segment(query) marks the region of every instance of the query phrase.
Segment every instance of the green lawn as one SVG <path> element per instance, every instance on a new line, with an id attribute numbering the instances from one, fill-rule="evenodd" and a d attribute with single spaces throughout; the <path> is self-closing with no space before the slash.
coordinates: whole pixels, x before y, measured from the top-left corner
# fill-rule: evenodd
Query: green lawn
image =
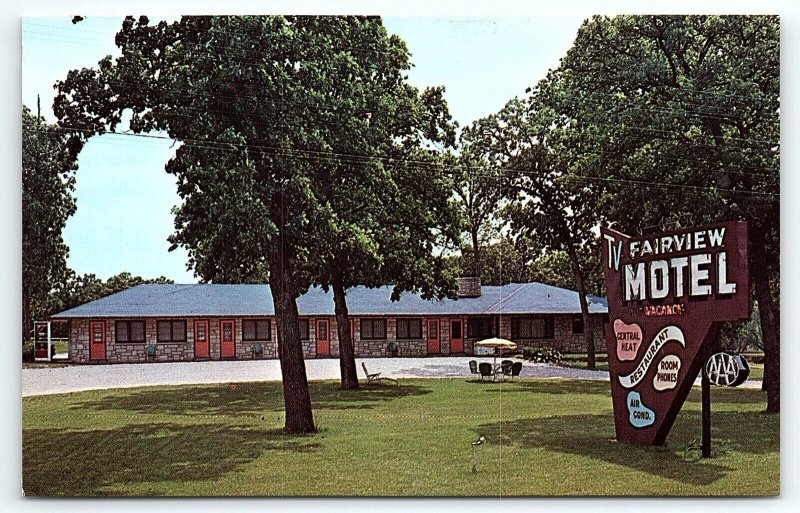
<path id="1" fill-rule="evenodd" d="M 779 490 L 779 416 L 763 415 L 764 397 L 758 390 L 713 389 L 713 434 L 717 457 L 706 461 L 696 458 L 700 427 L 698 390 L 693 391 L 664 448 L 644 448 L 615 442 L 607 382 L 552 380 L 526 380 L 498 385 L 455 379 L 402 380 L 401 386 L 376 386 L 352 392 L 340 391 L 336 382 L 311 382 L 311 392 L 320 433 L 309 436 L 283 435 L 281 386 L 278 382 L 122 389 L 25 398 L 23 402 L 23 482 L 26 495 L 537 495 L 777 494 Z M 470 442 L 483 434 L 488 442 L 479 448 L 477 473 L 471 473 Z"/>
<path id="2" fill-rule="evenodd" d="M 586 354 L 572 353 L 562 355 L 561 366 L 587 369 L 587 358 Z M 763 364 L 749 363 L 750 371 L 749 380 L 755 380 L 759 381 L 763 379 Z M 599 370 L 608 371 L 608 363 L 606 354 L 596 354 L 596 369 Z"/>
<path id="3" fill-rule="evenodd" d="M 71 364 L 63 361 L 53 361 L 25 362 L 25 360 L 22 364 L 22 369 L 45 368 L 56 368 L 65 367 Z"/>
<path id="4" fill-rule="evenodd" d="M 750 363 L 750 373 L 748 379 L 751 380 L 755 380 L 759 381 L 763 380 L 763 376 L 764 364 L 758 364 Z"/>
<path id="5" fill-rule="evenodd" d="M 587 367 L 587 355 L 584 353 L 570 353 L 562 355 L 561 366 L 572 367 L 586 369 Z M 596 355 L 596 370 L 608 371 L 608 367 L 607 354 L 601 353 Z"/>

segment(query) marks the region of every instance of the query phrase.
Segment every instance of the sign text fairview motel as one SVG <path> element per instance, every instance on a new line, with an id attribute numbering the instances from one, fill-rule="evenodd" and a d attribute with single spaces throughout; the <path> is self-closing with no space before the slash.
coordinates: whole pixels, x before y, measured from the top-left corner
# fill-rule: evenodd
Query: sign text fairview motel
<path id="1" fill-rule="evenodd" d="M 606 336 L 617 440 L 648 445 L 662 445 L 708 355 L 706 348 L 718 335 L 721 322 L 749 318 L 749 278 L 746 222 L 727 222 L 671 231 L 643 237 L 631 237 L 607 228 L 601 228 L 603 257 L 611 328 Z"/>

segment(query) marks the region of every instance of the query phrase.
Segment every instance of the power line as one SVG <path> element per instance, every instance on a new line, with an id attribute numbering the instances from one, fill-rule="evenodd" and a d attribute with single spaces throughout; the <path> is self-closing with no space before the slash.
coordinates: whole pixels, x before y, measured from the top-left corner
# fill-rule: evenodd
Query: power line
<path id="1" fill-rule="evenodd" d="M 180 139 L 185 143 L 194 148 L 202 148 L 213 151 L 227 152 L 232 151 L 232 147 L 248 149 L 262 149 L 271 151 L 275 156 L 292 156 L 296 158 L 346 162 L 357 164 L 373 162 L 377 160 L 390 163 L 401 162 L 405 165 L 410 164 L 424 165 L 430 168 L 443 165 L 435 162 L 412 160 L 400 157 L 394 158 L 375 154 L 371 155 L 328 150 L 316 150 L 308 148 L 289 148 L 271 145 L 211 141 L 203 139 Z M 446 166 L 454 169 L 482 171 L 481 176 L 493 176 L 497 174 L 509 174 L 528 175 L 531 171 L 510 167 L 502 167 L 498 169 L 491 166 L 458 164 Z M 107 132 L 101 135 L 111 136 L 132 137 L 147 139 L 177 141 L 171 137 L 158 135 L 112 132 Z M 774 174 L 730 170 L 726 166 L 712 171 L 745 176 L 760 176 L 778 178 L 778 169 Z M 602 150 L 598 152 L 584 152 L 582 156 L 604 157 L 616 154 Z M 692 163 L 706 163 L 704 159 L 694 159 L 679 157 L 672 157 L 669 161 L 680 161 Z M 78 131 L 93 132 L 89 129 L 82 129 L 75 127 L 62 127 L 54 129 L 68 133 L 73 130 Z M 756 166 L 742 166 L 730 165 L 734 167 L 741 167 L 750 168 Z M 53 137 L 64 137 L 59 134 L 53 134 Z"/>
<path id="2" fill-rule="evenodd" d="M 200 143 L 200 147 L 214 151 L 233 151 L 237 148 L 244 149 L 265 149 L 273 151 L 276 157 L 292 159 L 301 159 L 311 161 L 326 161 L 360 164 L 370 163 L 376 160 L 386 163 L 395 163 L 413 167 L 418 170 L 444 167 L 452 169 L 459 166 L 447 166 L 443 164 L 409 159 L 341 153 L 330 151 L 291 149 L 261 145 L 236 143 L 232 142 L 218 143 L 202 140 L 182 140 L 186 144 Z M 559 180 L 576 180 L 601 181 L 626 185 L 634 185 L 646 187 L 657 187 L 697 192 L 704 191 L 728 194 L 749 195 L 754 197 L 773 198 L 779 198 L 781 194 L 760 191 L 727 189 L 716 187 L 693 186 L 666 182 L 650 182 L 613 178 L 594 177 L 583 175 L 568 174 L 553 178 Z M 126 134 L 116 133 L 116 135 L 152 139 L 173 140 L 169 137 L 149 134 Z M 514 168 L 504 168 L 499 171 L 503 174 L 515 174 L 519 176 L 526 176 L 530 174 L 529 170 Z M 486 171 L 490 168 L 474 166 L 476 170 L 482 169 Z M 72 127 L 73 130 L 89 130 Z"/>

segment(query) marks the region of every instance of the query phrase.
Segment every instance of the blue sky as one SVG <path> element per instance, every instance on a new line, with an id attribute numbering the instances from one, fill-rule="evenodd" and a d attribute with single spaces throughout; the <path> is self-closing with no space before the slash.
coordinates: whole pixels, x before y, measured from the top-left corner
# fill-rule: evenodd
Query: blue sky
<path id="1" fill-rule="evenodd" d="M 69 265 L 79 274 L 92 272 L 103 278 L 125 271 L 146 277 L 166 276 L 182 284 L 198 281 L 186 267 L 186 252 L 180 249 L 168 253 L 167 237 L 173 230 L 172 207 L 179 204 L 174 178 L 163 170 L 174 151 L 171 141 L 144 139 L 109 134 L 91 139 L 80 155 L 76 189 L 77 211 L 68 221 L 63 235 L 70 248 Z M 389 31 L 403 38 L 411 51 L 414 67 L 409 73 L 409 79 L 415 86 L 444 85 L 452 116 L 463 126 L 474 120 L 497 111 L 513 96 L 524 94 L 525 88 L 536 83 L 552 67 L 570 46 L 584 15 L 541 17 L 386 17 L 384 21 Z M 27 18 L 23 21 L 22 102 L 35 111 L 37 93 L 41 98 L 42 115 L 52 121 L 53 84 L 71 69 L 94 66 L 105 55 L 119 55 L 113 41 L 121 22 L 119 18 L 90 17 L 76 25 L 64 18 Z"/>

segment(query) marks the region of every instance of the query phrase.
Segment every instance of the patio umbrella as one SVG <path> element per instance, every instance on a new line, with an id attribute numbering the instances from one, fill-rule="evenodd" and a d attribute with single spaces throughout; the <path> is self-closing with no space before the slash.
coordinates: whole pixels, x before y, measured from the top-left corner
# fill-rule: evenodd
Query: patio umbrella
<path id="1" fill-rule="evenodd" d="M 496 367 L 496 362 L 497 354 L 498 350 L 507 349 L 517 349 L 517 344 L 511 341 L 505 339 L 493 337 L 488 339 L 483 340 L 476 342 L 477 346 L 487 347 L 491 347 L 495 348 L 495 353 L 494 358 L 493 367 Z"/>

